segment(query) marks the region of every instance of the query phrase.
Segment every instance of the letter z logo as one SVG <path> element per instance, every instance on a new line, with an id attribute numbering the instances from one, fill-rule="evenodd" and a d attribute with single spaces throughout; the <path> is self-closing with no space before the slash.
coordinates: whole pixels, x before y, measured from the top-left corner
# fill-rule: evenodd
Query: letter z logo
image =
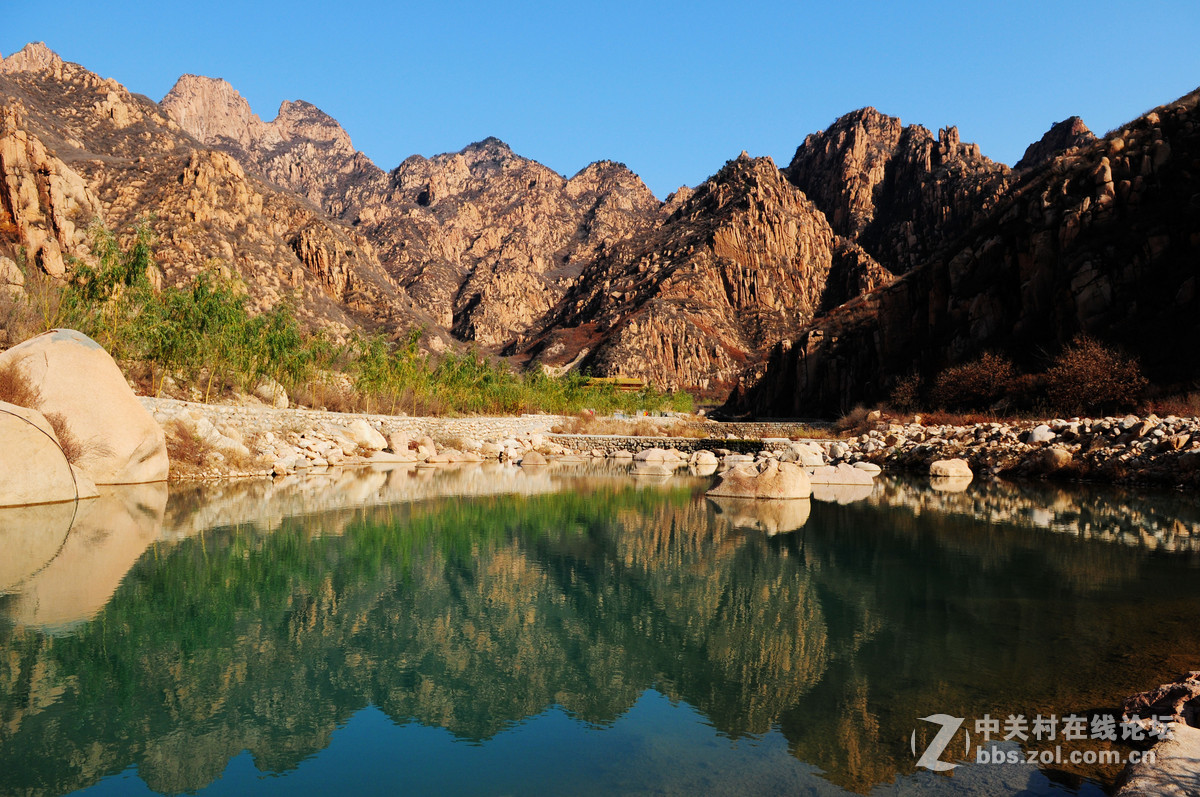
<path id="1" fill-rule="evenodd" d="M 953 717 L 945 714 L 934 714 L 920 719 L 924 721 L 940 725 L 940 729 L 918 759 L 917 765 L 936 772 L 949 771 L 959 766 L 939 759 L 962 725 L 964 718 Z M 917 756 L 916 745 L 916 730 L 914 729 L 911 739 L 911 745 L 914 756 Z"/>

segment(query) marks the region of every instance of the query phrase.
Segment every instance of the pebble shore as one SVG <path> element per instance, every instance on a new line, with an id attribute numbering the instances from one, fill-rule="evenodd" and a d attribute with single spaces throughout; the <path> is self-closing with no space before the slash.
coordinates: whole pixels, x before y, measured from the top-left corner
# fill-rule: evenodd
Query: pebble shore
<path id="1" fill-rule="evenodd" d="M 430 464 L 491 460 L 522 462 L 530 451 L 547 458 L 623 458 L 652 447 L 675 452 L 679 461 L 690 461 L 698 451 L 709 451 L 730 464 L 742 457 L 795 459 L 795 441 L 784 436 L 796 427 L 791 423 L 724 424 L 711 422 L 712 435 L 706 439 L 570 435 L 552 433 L 569 419 L 551 414 L 493 417 L 433 418 L 345 413 L 254 405 L 221 405 L 142 397 L 142 403 L 165 429 L 181 425 L 216 452 L 195 479 L 295 473 L 324 468 L 372 463 L 403 462 Z M 874 412 L 866 421 L 870 429 L 850 438 L 804 441 L 827 464 L 870 462 L 886 469 L 926 472 L 934 461 L 964 459 L 976 476 L 1046 477 L 1120 483 L 1151 483 L 1174 486 L 1200 484 L 1200 418 L 1158 417 L 1154 415 L 955 425 L 926 425 L 919 422 L 898 422 Z M 752 430 L 755 437 L 738 437 Z"/>

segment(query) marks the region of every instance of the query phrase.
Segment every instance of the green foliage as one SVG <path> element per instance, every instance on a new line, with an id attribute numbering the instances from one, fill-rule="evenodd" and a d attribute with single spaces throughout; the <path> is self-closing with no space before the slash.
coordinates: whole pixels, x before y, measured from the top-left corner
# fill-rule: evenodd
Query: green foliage
<path id="1" fill-rule="evenodd" d="M 589 407 L 600 412 L 673 409 L 690 412 L 693 401 L 688 393 L 666 394 L 650 389 L 634 394 L 619 393 L 612 386 L 588 387 L 580 375 L 552 378 L 537 370 L 519 374 L 476 351 L 432 357 L 420 350 L 421 331 L 415 330 L 397 342 L 380 334 L 353 336 L 344 346 L 301 328 L 293 306 L 285 300 L 263 314 L 251 314 L 244 286 L 215 267 L 196 276 L 189 286 L 154 289 L 149 275 L 155 270 L 153 233 L 145 222 L 136 224 L 130 245 L 123 250 L 116 235 L 99 224 L 91 226 L 93 263 L 74 261 L 71 279 L 64 287 L 38 283 L 44 290 L 30 294 L 39 303 L 30 313 L 39 317 L 43 328 L 73 327 L 96 339 L 119 360 L 146 364 L 157 379 L 159 391 L 168 373 L 201 384 L 206 401 L 226 388 L 250 390 L 263 378 L 270 378 L 314 404 L 336 409 L 423 414 L 506 414 L 526 412 L 573 414 Z M 353 388 L 348 394 L 340 386 L 339 373 L 345 374 Z"/>

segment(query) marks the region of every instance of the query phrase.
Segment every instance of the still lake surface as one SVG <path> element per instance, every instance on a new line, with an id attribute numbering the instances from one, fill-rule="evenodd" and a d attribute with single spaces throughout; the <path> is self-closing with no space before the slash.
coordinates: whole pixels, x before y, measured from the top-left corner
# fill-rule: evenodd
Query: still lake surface
<path id="1" fill-rule="evenodd" d="M 923 482 L 881 477 L 871 491 L 826 491 L 810 502 L 714 502 L 703 497 L 710 478 L 636 479 L 621 470 L 472 467 L 466 469 L 362 471 L 279 481 L 111 489 L 93 503 L 0 512 L 0 795 L 212 794 L 1103 794 L 1120 766 L 973 764 L 958 738 L 942 757 L 965 762 L 948 776 L 915 768 L 916 758 L 938 729 L 920 718 L 939 713 L 963 718 L 969 732 L 980 717 L 1111 713 L 1124 697 L 1196 668 L 1200 641 L 1200 510 L 1188 495 L 975 483 L 962 493 L 938 492 Z M 1104 741 L 1061 742 L 1064 750 L 1130 750 Z"/>

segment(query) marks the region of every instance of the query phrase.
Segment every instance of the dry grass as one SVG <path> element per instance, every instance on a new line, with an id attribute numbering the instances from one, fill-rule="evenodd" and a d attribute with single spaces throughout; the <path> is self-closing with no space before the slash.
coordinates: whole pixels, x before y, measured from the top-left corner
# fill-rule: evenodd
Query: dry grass
<path id="1" fill-rule="evenodd" d="M 1170 415 L 1185 417 L 1200 416 L 1200 392 L 1191 392 L 1183 395 L 1160 398 L 1147 402 L 1143 407 L 1144 412 L 1152 412 L 1162 417 Z"/>
<path id="2" fill-rule="evenodd" d="M 41 400 L 41 394 L 38 386 L 31 382 L 21 367 L 19 362 L 10 362 L 0 368 L 0 400 L 8 403 L 27 408 L 36 409 Z"/>
<path id="3" fill-rule="evenodd" d="M 215 451 L 212 446 L 196 435 L 192 429 L 178 419 L 166 426 L 165 433 L 170 472 L 172 477 L 196 475 L 210 465 Z"/>
<path id="4" fill-rule="evenodd" d="M 73 465 L 78 463 L 83 456 L 94 451 L 96 446 L 87 444 L 80 440 L 71 430 L 64 415 L 60 413 L 48 413 L 45 417 L 53 429 L 58 440 L 59 446 L 68 462 Z"/>

